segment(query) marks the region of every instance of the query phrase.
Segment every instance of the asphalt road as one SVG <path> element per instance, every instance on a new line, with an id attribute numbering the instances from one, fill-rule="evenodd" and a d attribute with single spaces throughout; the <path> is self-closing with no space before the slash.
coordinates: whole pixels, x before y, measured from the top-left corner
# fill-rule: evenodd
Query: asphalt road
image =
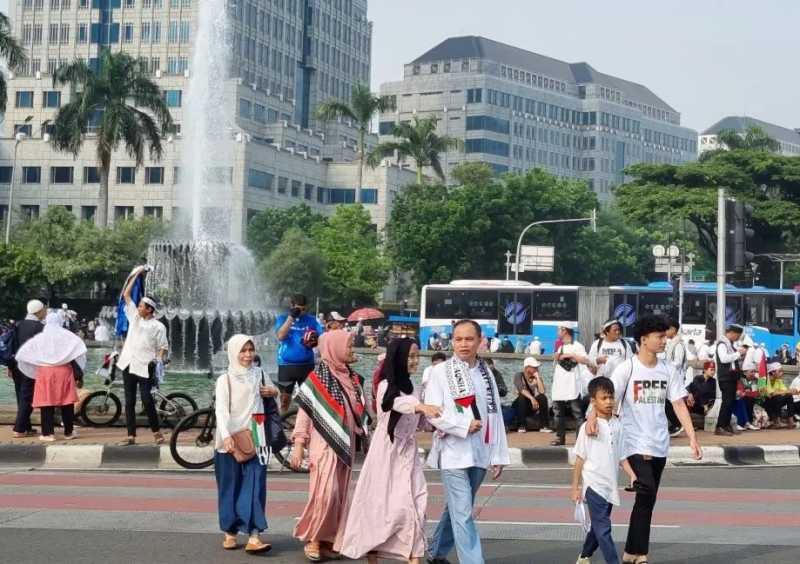
<path id="1" fill-rule="evenodd" d="M 306 499 L 305 476 L 269 473 L 267 514 L 271 528 L 265 536 L 275 547 L 266 556 L 248 557 L 242 551 L 226 552 L 220 548 L 221 536 L 217 531 L 215 484 L 211 474 L 180 472 L 60 472 L 0 470 L 0 563 L 211 563 L 242 562 L 259 558 L 278 563 L 304 563 L 300 544 L 291 538 L 291 529 Z M 738 562 L 795 563 L 800 561 L 800 473 L 797 468 L 764 467 L 718 468 L 668 468 L 655 514 L 650 562 L 695 562 L 728 564 Z M 581 546 L 582 531 L 571 522 L 571 506 L 567 499 L 568 468 L 541 468 L 507 471 L 500 482 L 487 481 L 480 492 L 477 507 L 487 563 L 573 563 Z M 632 498 L 623 493 L 623 504 L 613 512 L 614 536 L 621 552 Z M 441 488 L 435 473 L 429 473 L 429 527 L 434 527 L 441 505 Z"/>

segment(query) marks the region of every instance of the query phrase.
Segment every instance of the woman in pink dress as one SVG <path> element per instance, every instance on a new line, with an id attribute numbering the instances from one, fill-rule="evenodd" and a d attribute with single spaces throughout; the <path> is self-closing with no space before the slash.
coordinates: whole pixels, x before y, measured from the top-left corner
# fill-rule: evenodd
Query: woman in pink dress
<path id="1" fill-rule="evenodd" d="M 294 530 L 294 536 L 305 543 L 304 552 L 308 560 L 313 562 L 337 557 L 340 550 L 344 523 L 347 519 L 349 487 L 357 437 L 365 434 L 363 393 L 357 375 L 347 364 L 353 361 L 353 335 L 343 330 L 324 332 L 319 341 L 321 360 L 316 369 L 310 373 L 299 389 L 297 400 L 300 407 L 292 436 L 294 445 L 291 464 L 298 468 L 302 462 L 305 449 L 308 448 L 310 476 L 308 501 Z"/>
<path id="2" fill-rule="evenodd" d="M 35 380 L 33 407 L 40 408 L 42 432 L 40 440 L 47 442 L 55 442 L 54 429 L 55 408 L 60 407 L 65 439 L 70 440 L 76 438 L 73 428 L 74 416 L 74 405 L 78 400 L 76 385 L 76 377 L 82 378 L 86 360 L 86 346 L 78 336 L 62 327 L 64 317 L 58 312 L 52 312 L 47 315 L 43 331 L 26 342 L 18 351 L 15 358 L 19 368 L 25 375 Z"/>
<path id="3" fill-rule="evenodd" d="M 412 564 L 418 564 L 425 554 L 424 526 L 427 501 L 427 490 L 422 463 L 418 455 L 416 436 L 421 414 L 428 418 L 440 417 L 440 407 L 422 404 L 415 394 L 410 375 L 416 372 L 419 362 L 419 347 L 413 339 L 394 339 L 389 345 L 383 371 L 384 378 L 378 388 L 378 425 L 370 443 L 370 447 L 353 496 L 352 506 L 357 509 L 349 513 L 344 532 L 342 554 L 355 560 L 367 555 L 370 564 L 375 564 L 379 558 L 407 561 Z"/>

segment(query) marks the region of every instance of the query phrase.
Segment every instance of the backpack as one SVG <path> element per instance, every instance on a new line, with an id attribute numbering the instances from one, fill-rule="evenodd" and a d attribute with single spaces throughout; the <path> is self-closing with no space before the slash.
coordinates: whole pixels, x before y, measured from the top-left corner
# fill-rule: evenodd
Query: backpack
<path id="1" fill-rule="evenodd" d="M 15 329 L 12 328 L 5 331 L 0 337 L 0 365 L 8 367 L 13 366 L 14 362 L 13 342 L 15 334 Z"/>

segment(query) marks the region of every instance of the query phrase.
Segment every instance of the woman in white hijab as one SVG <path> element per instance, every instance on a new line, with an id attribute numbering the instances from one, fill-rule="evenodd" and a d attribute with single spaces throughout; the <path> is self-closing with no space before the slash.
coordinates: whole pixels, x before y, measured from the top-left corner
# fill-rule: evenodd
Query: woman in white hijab
<path id="1" fill-rule="evenodd" d="M 249 535 L 246 552 L 257 553 L 269 551 L 272 545 L 260 541 L 259 534 L 267 528 L 265 515 L 266 493 L 266 469 L 268 450 L 263 424 L 265 419 L 262 397 L 276 396 L 279 390 L 268 385 L 263 372 L 255 363 L 255 352 L 254 339 L 246 335 L 238 334 L 231 337 L 227 344 L 229 366 L 227 372 L 219 377 L 216 384 L 215 412 L 217 421 L 215 443 L 215 473 L 218 489 L 218 508 L 220 528 L 224 533 L 223 549 L 235 549 L 239 547 L 236 537 L 239 532 Z M 245 439 L 251 439 L 254 449 L 247 460 L 243 460 L 242 450 L 233 436 L 248 430 Z"/>
<path id="2" fill-rule="evenodd" d="M 55 408 L 60 407 L 65 439 L 69 440 L 77 438 L 73 428 L 74 420 L 74 405 L 78 400 L 76 388 L 76 378 L 82 378 L 86 360 L 86 347 L 82 340 L 73 333 L 63 328 L 63 317 L 60 312 L 52 311 L 46 317 L 44 330 L 23 344 L 15 356 L 19 368 L 25 375 L 35 380 L 33 403 L 34 408 L 40 408 L 42 432 L 40 440 L 47 442 L 54 442 L 54 422 Z"/>

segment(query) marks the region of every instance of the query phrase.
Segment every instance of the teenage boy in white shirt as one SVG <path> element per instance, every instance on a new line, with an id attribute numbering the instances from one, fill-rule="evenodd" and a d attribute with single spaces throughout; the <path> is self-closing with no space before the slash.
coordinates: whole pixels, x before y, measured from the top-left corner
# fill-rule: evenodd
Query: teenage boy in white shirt
<path id="1" fill-rule="evenodd" d="M 620 505 L 617 480 L 618 470 L 620 462 L 632 485 L 636 480 L 636 476 L 627 460 L 622 457 L 621 425 L 613 412 L 615 403 L 614 386 L 610 379 L 600 375 L 589 383 L 589 395 L 593 409 L 597 416 L 598 432 L 597 437 L 589 437 L 586 432 L 585 424 L 581 427 L 574 449 L 576 460 L 573 476 L 571 499 L 576 503 L 582 500 L 586 502 L 591 521 L 591 528 L 586 537 L 583 548 L 576 564 L 589 564 L 591 557 L 599 547 L 607 564 L 619 564 L 619 559 L 611 533 L 611 521 L 610 516 L 613 505 Z"/>
<path id="2" fill-rule="evenodd" d="M 619 365 L 612 374 L 618 405 L 618 413 L 623 430 L 623 455 L 628 461 L 637 477 L 635 502 L 631 513 L 625 549 L 622 562 L 640 564 L 647 561 L 652 515 L 661 478 L 666 462 L 669 446 L 668 422 L 665 411 L 665 401 L 670 401 L 681 424 L 687 433 L 694 459 L 702 459 L 702 454 L 684 398 L 687 394 L 683 377 L 666 361 L 657 357 L 665 350 L 668 321 L 662 316 L 647 315 L 637 320 L 634 335 L 639 345 L 638 355 Z M 599 425 L 597 415 L 594 411 L 587 416 L 586 432 L 591 436 L 597 435 Z"/>

